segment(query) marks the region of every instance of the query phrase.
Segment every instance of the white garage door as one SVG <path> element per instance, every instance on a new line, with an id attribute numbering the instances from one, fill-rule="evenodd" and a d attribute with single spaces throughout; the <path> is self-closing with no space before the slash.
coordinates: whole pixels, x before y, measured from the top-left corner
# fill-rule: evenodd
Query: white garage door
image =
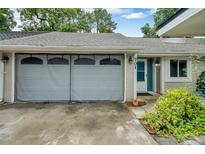
<path id="1" fill-rule="evenodd" d="M 71 55 L 73 56 L 65 55 L 33 55 L 19 54 L 17 56 L 16 91 L 16 99 L 26 101 L 48 101 L 63 100 L 67 101 L 72 100 L 86 101 L 93 100 L 123 100 L 123 56 L 119 55 Z"/>
<path id="2" fill-rule="evenodd" d="M 123 56 L 117 55 L 103 56 L 97 55 L 93 56 L 91 55 L 87 56 L 84 56 L 80 55 L 82 56 L 72 56 L 72 60 L 71 79 L 71 99 L 74 100 L 123 100 Z"/>
<path id="3" fill-rule="evenodd" d="M 16 88 L 17 86 L 16 93 L 16 99 L 18 100 L 29 101 L 43 101 L 64 100 L 69 100 L 70 98 L 70 64 L 69 59 L 71 58 L 67 55 L 17 55 L 17 65 Z"/>

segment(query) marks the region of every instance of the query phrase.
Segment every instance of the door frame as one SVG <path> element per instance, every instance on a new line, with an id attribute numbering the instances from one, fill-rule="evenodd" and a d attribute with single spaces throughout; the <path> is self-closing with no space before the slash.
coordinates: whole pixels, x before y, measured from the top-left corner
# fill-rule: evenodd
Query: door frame
<path id="1" fill-rule="evenodd" d="M 137 89 L 137 93 L 142 93 L 147 92 L 147 59 L 143 58 L 144 59 L 138 59 L 137 62 L 142 61 L 144 62 L 144 81 L 145 87 L 144 85 L 145 89 L 146 90 L 143 90 L 139 91 L 138 88 L 139 90 L 138 86 L 139 82 L 143 82 L 141 81 L 137 81 L 137 85 L 136 87 Z M 136 73 L 138 73 L 138 70 L 136 70 Z M 136 75 L 136 80 L 137 80 L 137 76 Z M 137 66 L 136 67 L 137 69 Z"/>

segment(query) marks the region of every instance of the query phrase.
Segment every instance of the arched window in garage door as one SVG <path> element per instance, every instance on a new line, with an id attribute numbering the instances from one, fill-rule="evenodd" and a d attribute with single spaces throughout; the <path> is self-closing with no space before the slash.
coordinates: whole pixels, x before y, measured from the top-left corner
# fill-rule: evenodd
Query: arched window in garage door
<path id="1" fill-rule="evenodd" d="M 112 58 L 108 57 L 110 58 L 105 58 L 101 60 L 100 61 L 100 65 L 121 65 L 121 61 L 115 58 Z"/>
<path id="2" fill-rule="evenodd" d="M 77 65 L 95 65 L 95 59 L 87 58 L 83 57 L 83 58 L 78 57 L 78 58 L 74 60 L 74 64 Z"/>
<path id="3" fill-rule="evenodd" d="M 66 59 L 62 57 L 54 57 L 56 58 L 52 58 L 48 60 L 48 64 L 55 65 L 65 65 L 69 64 L 69 60 Z"/>
<path id="4" fill-rule="evenodd" d="M 25 58 L 21 60 L 21 64 L 43 64 L 43 60 L 39 58 L 35 57 L 29 57 Z"/>

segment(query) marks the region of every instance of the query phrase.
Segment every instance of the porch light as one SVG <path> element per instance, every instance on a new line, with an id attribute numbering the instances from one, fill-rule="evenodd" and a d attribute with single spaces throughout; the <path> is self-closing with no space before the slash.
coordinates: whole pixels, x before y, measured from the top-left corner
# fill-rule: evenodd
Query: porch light
<path id="1" fill-rule="evenodd" d="M 7 56 L 3 56 L 1 60 L 2 60 L 3 63 L 7 63 L 9 61 L 9 57 Z"/>
<path id="2" fill-rule="evenodd" d="M 128 60 L 130 65 L 131 64 L 133 63 L 133 57 L 131 55 Z"/>

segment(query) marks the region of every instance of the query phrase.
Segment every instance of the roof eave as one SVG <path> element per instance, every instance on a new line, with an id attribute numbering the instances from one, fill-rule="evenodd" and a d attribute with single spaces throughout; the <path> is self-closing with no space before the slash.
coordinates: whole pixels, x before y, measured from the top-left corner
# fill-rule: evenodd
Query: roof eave
<path id="1" fill-rule="evenodd" d="M 121 53 L 131 52 L 135 53 L 140 51 L 144 49 L 140 48 L 136 48 L 124 47 L 90 47 L 77 47 L 73 46 L 69 47 L 61 46 L 33 46 L 19 45 L 15 46 L 7 45 L 0 45 L 0 51 L 17 52 L 22 51 L 33 52 L 37 51 L 50 52 L 68 52 L 73 53 L 77 51 L 79 52 L 83 51 L 81 52 L 105 52 L 103 51 L 112 52 L 123 52 Z"/>

